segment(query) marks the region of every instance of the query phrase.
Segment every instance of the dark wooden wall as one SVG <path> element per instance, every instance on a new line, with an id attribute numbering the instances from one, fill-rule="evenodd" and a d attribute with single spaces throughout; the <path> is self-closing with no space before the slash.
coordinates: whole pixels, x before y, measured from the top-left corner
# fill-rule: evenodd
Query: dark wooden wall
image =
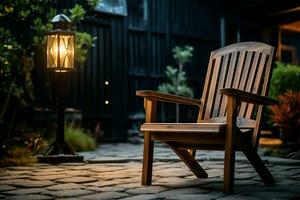
<path id="1" fill-rule="evenodd" d="M 98 13 L 93 13 L 79 26 L 80 30 L 88 32 L 98 38 L 95 42 L 95 47 L 91 49 L 85 67 L 77 69 L 72 75 L 66 101 L 66 106 L 81 109 L 83 116 L 83 124 L 93 129 L 99 121 L 104 132 L 104 141 L 125 141 L 129 115 L 138 112 L 143 111 L 142 100 L 135 97 L 135 91 L 141 89 L 152 89 L 156 90 L 159 84 L 165 81 L 164 71 L 167 65 L 175 65 L 172 55 L 171 49 L 176 46 L 190 45 L 195 48 L 193 60 L 186 68 L 189 83 L 194 89 L 196 98 L 200 96 L 210 51 L 219 48 L 219 18 L 215 1 L 183 0 L 127 0 L 128 16 L 121 16 Z M 78 1 L 62 1 L 61 8 L 69 8 Z M 109 81 L 109 85 L 105 85 L 105 81 Z M 109 104 L 104 103 L 109 100 Z"/>

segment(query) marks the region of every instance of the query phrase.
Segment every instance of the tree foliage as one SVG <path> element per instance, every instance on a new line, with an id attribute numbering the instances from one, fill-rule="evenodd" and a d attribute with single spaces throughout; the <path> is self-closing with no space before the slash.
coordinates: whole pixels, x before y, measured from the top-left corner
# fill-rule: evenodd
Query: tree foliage
<path id="1" fill-rule="evenodd" d="M 0 114 L 0 121 L 3 121 L 4 116 L 8 108 L 8 103 L 13 102 L 17 108 L 33 107 L 34 103 L 34 88 L 31 75 L 36 63 L 36 58 L 46 54 L 45 52 L 41 53 L 37 50 L 43 50 L 45 43 L 45 34 L 53 28 L 50 22 L 53 17 L 58 13 L 57 8 L 59 2 L 54 0 L 2 0 L 0 6 L 0 85 L 0 103 L 1 107 Z M 96 38 L 87 33 L 77 31 L 77 24 L 84 19 L 86 13 L 84 8 L 90 8 L 96 4 L 98 0 L 88 0 L 82 5 L 76 4 L 73 9 L 64 10 L 64 14 L 68 15 L 72 22 L 71 29 L 76 32 L 76 51 L 75 62 L 78 66 L 82 66 L 86 59 L 89 47 L 93 46 L 93 42 Z"/>
<path id="2" fill-rule="evenodd" d="M 188 85 L 187 80 L 186 73 L 183 69 L 183 68 L 191 59 L 193 55 L 193 47 L 189 46 L 184 46 L 186 47 L 176 47 L 172 49 L 173 54 L 173 58 L 174 58 L 178 66 L 177 68 L 171 66 L 167 66 L 166 69 L 165 74 L 167 78 L 167 82 L 160 85 L 159 85 L 158 89 L 159 91 L 168 93 L 182 96 L 191 97 L 191 98 L 194 96 L 193 91 Z"/>

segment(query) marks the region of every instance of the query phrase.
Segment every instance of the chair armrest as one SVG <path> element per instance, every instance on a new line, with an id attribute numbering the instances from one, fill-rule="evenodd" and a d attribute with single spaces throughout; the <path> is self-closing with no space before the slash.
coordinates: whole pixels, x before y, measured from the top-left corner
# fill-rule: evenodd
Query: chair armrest
<path id="1" fill-rule="evenodd" d="M 146 98 L 148 100 L 154 100 L 164 102 L 176 103 L 180 104 L 191 105 L 200 106 L 201 102 L 202 101 L 190 98 L 174 95 L 165 93 L 148 90 L 139 90 L 141 91 L 136 91 L 136 95 L 142 97 Z"/>
<path id="2" fill-rule="evenodd" d="M 248 92 L 237 89 L 231 88 L 224 88 L 219 90 L 222 95 L 232 96 L 236 97 L 241 101 L 255 104 L 268 105 L 278 105 L 279 103 L 278 101 L 264 96 L 262 96 Z"/>

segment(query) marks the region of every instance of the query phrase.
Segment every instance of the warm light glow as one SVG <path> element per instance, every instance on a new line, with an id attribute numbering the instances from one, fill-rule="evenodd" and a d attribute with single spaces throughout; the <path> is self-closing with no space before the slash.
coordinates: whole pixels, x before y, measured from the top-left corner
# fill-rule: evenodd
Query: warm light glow
<path id="1" fill-rule="evenodd" d="M 57 72 L 65 72 L 70 69 L 73 69 L 74 65 L 74 35 L 61 35 L 58 33 L 54 33 L 56 34 L 49 34 L 47 38 L 47 68 L 55 70 Z"/>
<path id="2" fill-rule="evenodd" d="M 109 85 L 109 81 L 105 81 L 105 85 Z"/>
<path id="3" fill-rule="evenodd" d="M 105 100 L 105 104 L 108 105 L 109 103 L 109 101 L 107 100 Z"/>

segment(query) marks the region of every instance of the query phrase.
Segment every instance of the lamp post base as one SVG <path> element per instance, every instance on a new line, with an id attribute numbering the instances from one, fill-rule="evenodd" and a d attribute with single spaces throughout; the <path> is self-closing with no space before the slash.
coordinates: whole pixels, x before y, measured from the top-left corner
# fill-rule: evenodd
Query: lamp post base
<path id="1" fill-rule="evenodd" d="M 61 141 L 57 139 L 50 145 L 50 146 L 48 150 L 46 151 L 45 155 L 55 155 L 62 154 L 71 155 L 75 155 L 75 152 L 74 151 L 67 142 L 63 140 Z"/>
<path id="2" fill-rule="evenodd" d="M 83 156 L 77 155 L 76 155 L 74 151 L 69 145 L 66 141 L 63 141 L 55 140 L 50 146 L 45 155 L 37 157 L 39 163 L 58 163 L 77 162 L 83 162 Z"/>
<path id="3" fill-rule="evenodd" d="M 62 154 L 58 155 L 52 155 L 38 156 L 37 158 L 39 163 L 50 163 L 54 164 L 61 163 L 75 163 L 82 162 L 84 161 L 83 156 L 77 155 L 65 155 Z"/>

